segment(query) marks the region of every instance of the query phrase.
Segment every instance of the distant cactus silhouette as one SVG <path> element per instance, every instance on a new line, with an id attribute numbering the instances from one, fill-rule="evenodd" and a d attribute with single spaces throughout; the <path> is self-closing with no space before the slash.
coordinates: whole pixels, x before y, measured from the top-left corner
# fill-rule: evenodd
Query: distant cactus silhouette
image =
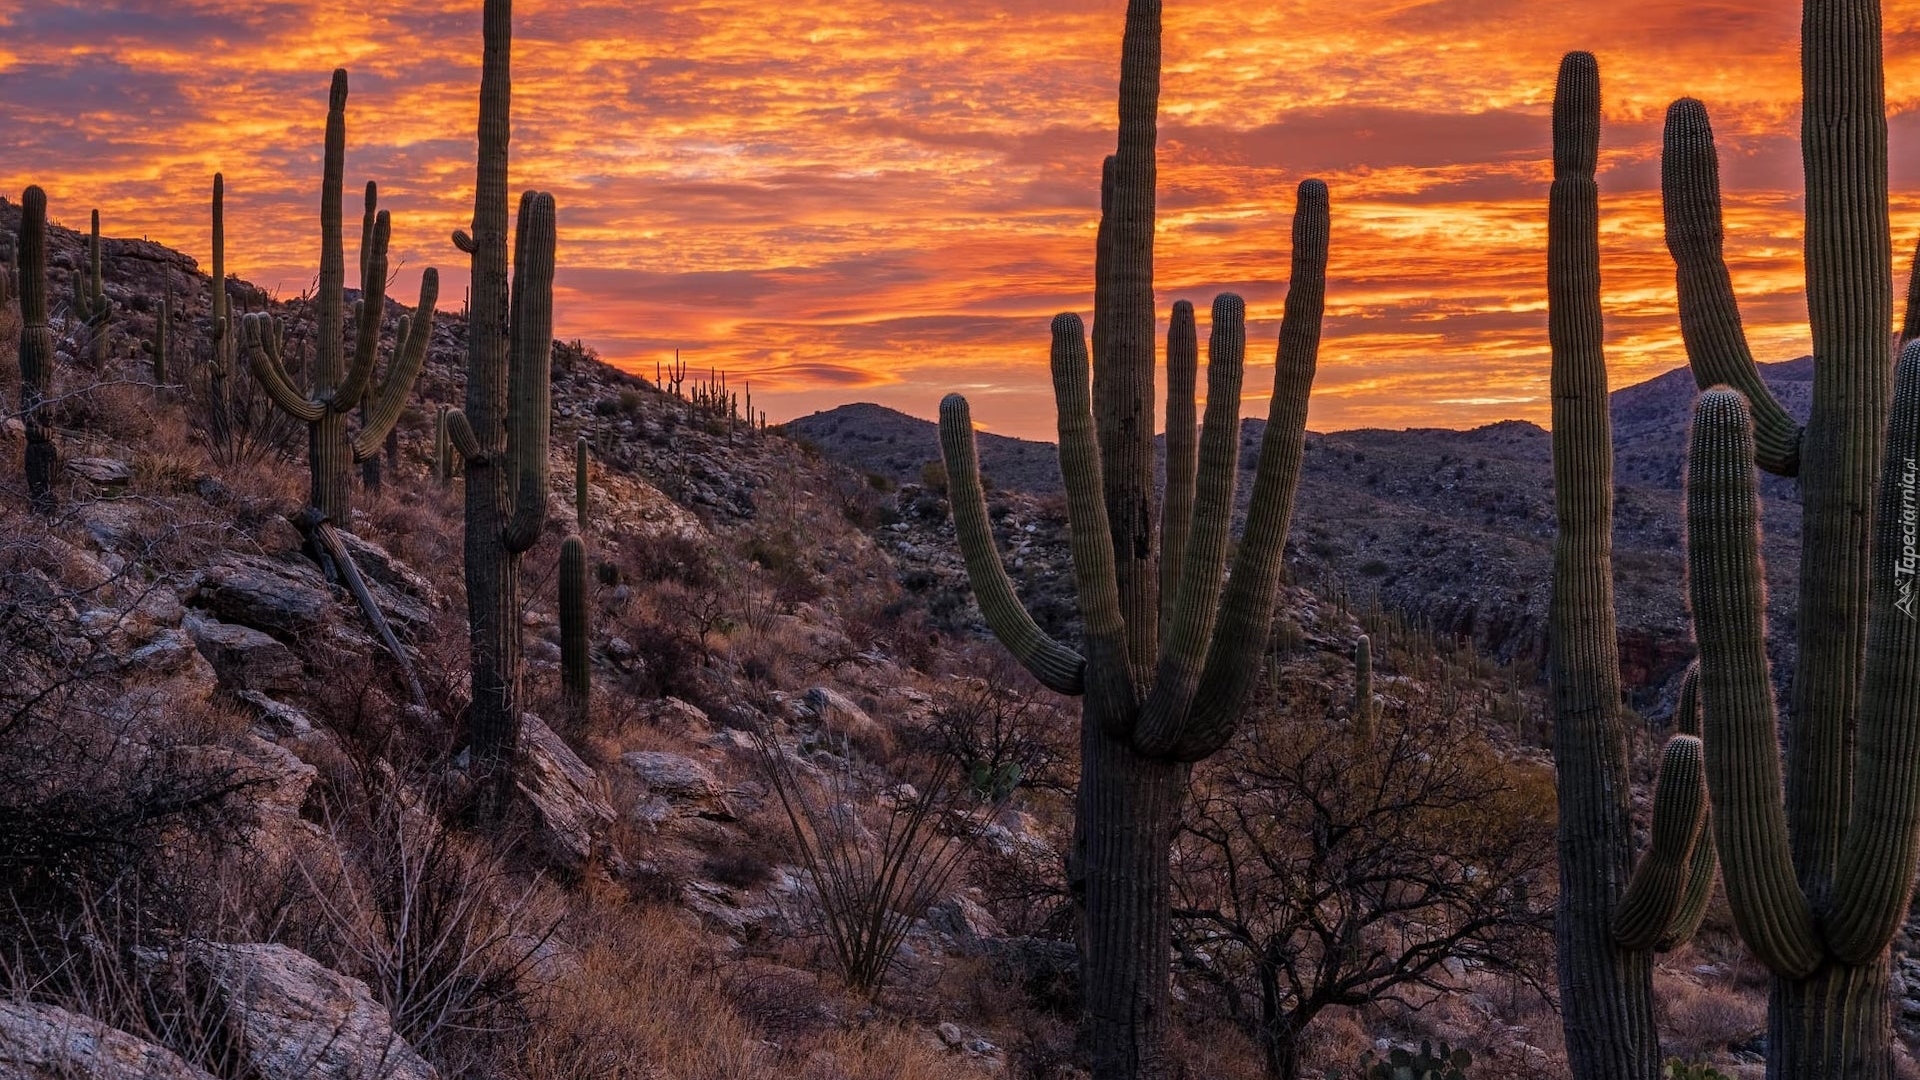
<path id="1" fill-rule="evenodd" d="M 89 245 L 89 270 L 85 273 L 77 269 L 72 276 L 72 309 L 88 329 L 88 337 L 94 368 L 99 371 L 108 358 L 108 323 L 115 305 L 104 291 L 102 267 L 102 246 L 100 232 L 100 215 L 97 209 L 92 211 Z"/>

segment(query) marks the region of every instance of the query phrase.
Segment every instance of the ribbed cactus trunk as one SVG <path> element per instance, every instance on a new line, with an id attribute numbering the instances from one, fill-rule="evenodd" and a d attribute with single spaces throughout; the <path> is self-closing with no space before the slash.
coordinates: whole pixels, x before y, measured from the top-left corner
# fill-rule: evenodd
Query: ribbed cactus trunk
<path id="1" fill-rule="evenodd" d="M 226 455 L 231 445 L 231 377 L 239 328 L 230 315 L 226 286 L 224 230 L 224 174 L 215 173 L 211 201 L 211 337 L 207 377 L 209 440 L 217 456 Z"/>
<path id="2" fill-rule="evenodd" d="M 1612 933 L 1615 914 L 1633 861 L 1627 733 L 1620 709 L 1621 693 L 1611 569 L 1612 445 L 1600 286 L 1597 165 L 1601 111 L 1598 67 L 1590 53 L 1571 53 L 1561 63 L 1553 110 L 1554 179 L 1549 201 L 1548 272 L 1553 457 L 1557 523 L 1549 637 L 1549 667 L 1554 721 L 1553 746 L 1557 770 L 1560 898 L 1556 916 L 1557 960 L 1566 1046 L 1572 1073 L 1580 1080 L 1654 1080 L 1662 1069 L 1652 1003 L 1650 948 L 1625 949 Z"/>
<path id="3" fill-rule="evenodd" d="M 1803 155 L 1807 186 L 1806 267 L 1815 364 L 1812 411 L 1801 432 L 1753 373 L 1724 260 L 1715 150 L 1703 105 L 1679 101 L 1669 111 L 1662 169 L 1669 243 L 1678 271 L 1689 356 L 1701 385 L 1731 385 L 1702 395 L 1697 405 L 1688 481 L 1689 586 L 1697 631 L 1714 829 L 1735 922 L 1748 946 L 1775 974 L 1769 1017 L 1768 1075 L 1775 1080 L 1882 1080 L 1892 1075 L 1887 946 L 1906 917 L 1920 845 L 1920 741 L 1912 730 L 1920 705 L 1920 644 L 1912 608 L 1916 438 L 1920 440 L 1920 354 L 1909 351 L 1890 387 L 1891 259 L 1880 7 L 1866 0 L 1809 0 L 1803 5 Z M 1783 763 L 1766 660 L 1755 465 L 1800 480 L 1803 520 L 1795 669 Z"/>
<path id="4" fill-rule="evenodd" d="M 107 329 L 113 306 L 104 290 L 102 245 L 99 210 L 91 211 L 88 269 L 84 273 L 77 269 L 72 276 L 72 312 L 83 320 L 88 329 L 89 346 L 95 371 L 103 368 L 109 354 Z"/>
<path id="5" fill-rule="evenodd" d="M 1231 738 L 1268 637 L 1303 449 L 1307 399 L 1317 357 L 1329 230 L 1326 186 L 1314 180 L 1301 184 L 1293 227 L 1293 265 L 1271 403 L 1246 529 L 1228 577 L 1229 529 L 1239 454 L 1239 403 L 1245 346 L 1244 304 L 1230 293 L 1215 299 L 1210 328 L 1207 407 L 1197 447 L 1191 436 L 1197 361 L 1191 307 L 1177 307 L 1169 340 L 1169 419 L 1187 430 L 1169 433 L 1169 488 L 1159 523 L 1154 512 L 1154 150 L 1160 55 L 1160 3 L 1131 0 L 1123 43 L 1117 153 L 1105 163 L 1095 265 L 1093 361 L 1079 316 L 1065 313 L 1053 320 L 1052 369 L 1075 574 L 1086 637 L 1079 653 L 1047 637 L 1021 605 L 992 545 L 967 402 L 954 394 L 941 403 L 941 434 L 956 530 L 980 608 L 996 635 L 1037 679 L 1059 692 L 1084 695 L 1075 836 L 1068 877 L 1081 906 L 1082 1047 L 1097 1080 L 1163 1076 L 1169 1006 L 1170 846 L 1180 816 L 1191 764 L 1219 750 Z"/>
<path id="6" fill-rule="evenodd" d="M 570 720 L 578 727 L 588 718 L 591 690 L 591 665 L 589 647 L 587 556 L 584 540 L 577 534 L 562 541 L 559 564 L 559 592 L 563 693 Z"/>
<path id="7" fill-rule="evenodd" d="M 475 204 L 470 234 L 456 234 L 456 244 L 472 256 L 465 409 L 448 414 L 448 431 L 465 464 L 465 579 L 469 614 L 472 699 L 466 724 L 483 817 L 498 817 L 506 810 L 520 725 L 519 556 L 537 541 L 546 519 L 550 417 L 550 358 L 555 239 L 554 202 L 549 194 L 528 192 L 521 198 L 510 287 L 507 248 L 508 153 L 510 133 L 511 0 L 486 0 L 483 13 L 484 48 L 480 100 Z"/>
<path id="8" fill-rule="evenodd" d="M 26 437 L 25 476 L 30 501 L 36 509 L 46 513 L 54 508 L 53 482 L 58 460 L 44 403 L 52 393 L 54 355 L 53 340 L 47 313 L 46 196 L 39 186 L 30 186 L 23 193 L 17 247 L 21 325 L 19 347 L 21 415 Z"/>
<path id="9" fill-rule="evenodd" d="M 438 286 L 437 269 L 428 266 L 423 273 L 418 308 L 400 323 L 399 347 L 383 382 L 375 386 L 391 226 L 388 212 L 377 209 L 377 185 L 367 184 L 361 256 L 362 298 L 356 306 L 356 337 L 351 365 L 347 365 L 344 341 L 344 255 L 341 200 L 343 189 L 347 72 L 335 70 L 330 90 L 323 171 L 322 246 L 319 275 L 317 345 L 307 393 L 296 388 L 281 358 L 278 326 L 266 313 L 248 315 L 242 322 L 240 335 L 258 382 L 278 407 L 308 427 L 310 505 L 342 528 L 351 528 L 351 464 L 373 458 L 397 421 L 423 364 L 431 333 Z M 348 437 L 347 413 L 364 402 L 362 427 L 354 437 Z M 219 205 L 220 181 L 216 178 L 216 211 Z"/>

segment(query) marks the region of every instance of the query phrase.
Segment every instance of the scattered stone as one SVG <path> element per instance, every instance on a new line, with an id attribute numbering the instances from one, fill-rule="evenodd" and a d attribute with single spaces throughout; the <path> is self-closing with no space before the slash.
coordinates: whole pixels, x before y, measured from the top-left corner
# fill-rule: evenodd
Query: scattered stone
<path id="1" fill-rule="evenodd" d="M 130 483 L 133 477 L 133 469 L 126 462 L 104 457 L 84 457 L 69 459 L 65 463 L 65 469 L 99 488 L 121 488 Z"/>
<path id="2" fill-rule="evenodd" d="M 662 751 L 626 752 L 621 759 L 654 793 L 689 798 L 707 798 L 721 794 L 721 786 L 709 769 L 686 755 Z"/>
<path id="3" fill-rule="evenodd" d="M 212 666 L 222 686 L 235 690 L 294 690 L 300 687 L 303 669 L 301 661 L 286 645 L 255 629 L 190 614 L 182 623 L 201 653 Z"/>
<path id="4" fill-rule="evenodd" d="M 955 1023 L 950 1021 L 937 1024 L 936 1033 L 942 1042 L 951 1049 L 961 1049 L 964 1043 L 964 1035 L 961 1028 Z"/>
<path id="5" fill-rule="evenodd" d="M 244 554 L 228 554 L 203 571 L 189 601 L 223 622 L 259 630 L 286 641 L 318 628 L 333 604 L 326 583 L 314 567 Z"/>
<path id="6" fill-rule="evenodd" d="M 299 738 L 310 734 L 314 729 L 311 719 L 305 711 L 277 700 L 257 690 L 245 689 L 236 692 L 234 696 L 254 710 L 257 718 L 255 729 L 275 738 Z"/>
<path id="7" fill-rule="evenodd" d="M 817 686 L 807 690 L 803 700 L 804 709 L 830 733 L 857 741 L 877 740 L 885 737 L 883 728 L 863 709 L 840 692 L 824 686 Z"/>
<path id="8" fill-rule="evenodd" d="M 598 775 L 554 732 L 535 715 L 523 714 L 519 748 L 521 768 L 516 769 L 516 787 L 532 808 L 538 820 L 537 843 L 554 866 L 572 873 L 581 870 L 593 855 L 606 828 L 615 818 Z"/>
<path id="9" fill-rule="evenodd" d="M 375 1000 L 364 983 L 332 971 L 298 951 L 276 944 L 223 944 L 204 942 L 189 947 L 189 962 L 205 978 L 224 1011 L 239 1052 L 249 1067 L 268 1080 L 435 1080 L 438 1073 L 393 1031 L 391 1014 Z"/>
<path id="10" fill-rule="evenodd" d="M 83 1077 L 92 1080 L 212 1080 L 211 1075 L 187 1063 L 171 1051 L 87 1017 L 48 1005 L 0 1000 L 0 1075 L 17 1080 L 72 1080 Z"/>

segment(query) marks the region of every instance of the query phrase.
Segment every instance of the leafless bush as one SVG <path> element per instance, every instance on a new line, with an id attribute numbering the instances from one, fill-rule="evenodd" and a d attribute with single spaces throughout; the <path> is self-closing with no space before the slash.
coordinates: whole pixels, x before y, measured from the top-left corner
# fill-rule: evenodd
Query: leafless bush
<path id="1" fill-rule="evenodd" d="M 849 988 L 877 996 L 908 931 L 947 890 L 947 884 L 967 852 L 969 839 L 978 826 L 980 803 L 962 804 L 952 791 L 953 766 L 941 760 L 920 786 L 899 785 L 882 794 L 884 823 L 876 834 L 863 822 L 860 808 L 869 800 L 847 757 L 824 770 L 823 783 L 817 788 L 803 780 L 790 757 L 771 736 L 756 736 L 763 772 L 785 811 L 794 842 L 817 894 L 817 917 Z"/>
<path id="2" fill-rule="evenodd" d="M 1072 787 L 1071 765 L 1074 724 L 1062 714 L 1048 694 L 1007 659 L 996 656 L 995 667 L 980 678 L 953 681 L 953 688 L 940 694 L 924 729 L 916 735 L 926 749 L 951 760 L 960 774 L 979 793 L 1004 799 L 1017 786 L 1064 792 Z"/>

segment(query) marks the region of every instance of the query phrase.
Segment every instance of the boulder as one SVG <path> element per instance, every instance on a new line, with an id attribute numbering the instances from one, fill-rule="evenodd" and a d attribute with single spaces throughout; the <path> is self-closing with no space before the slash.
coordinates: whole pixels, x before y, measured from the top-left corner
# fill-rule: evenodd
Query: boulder
<path id="1" fill-rule="evenodd" d="M 686 755 L 667 751 L 639 751 L 623 754 L 621 760 L 645 786 L 646 793 L 634 809 L 634 817 L 655 826 L 674 817 L 703 818 L 719 821 L 733 821 L 736 816 L 726 797 L 726 789 L 706 765 Z"/>
<path id="2" fill-rule="evenodd" d="M 255 629 L 189 613 L 182 623 L 201 654 L 212 666 L 222 686 L 237 690 L 289 690 L 299 687 L 303 671 L 301 661 L 286 645 Z"/>
<path id="3" fill-rule="evenodd" d="M 615 816 L 599 776 L 554 732 L 536 716 L 523 714 L 515 779 L 517 789 L 536 815 L 538 846 L 555 867 L 574 873 L 582 869 L 600 845 L 600 839 Z"/>
<path id="4" fill-rule="evenodd" d="M 816 686 L 806 691 L 802 704 L 807 713 L 829 733 L 860 743 L 886 739 L 885 730 L 867 712 L 840 692 L 824 686 Z"/>
<path id="5" fill-rule="evenodd" d="M 366 984 L 330 970 L 299 951 L 275 944 L 223 944 L 202 942 L 189 947 L 188 959 L 221 1006 L 245 1064 L 267 1080 L 437 1080 L 438 1072 L 395 1032 L 389 1011 L 374 999 Z"/>
<path id="6" fill-rule="evenodd" d="M 48 1005 L 0 1000 L 0 1075 L 15 1080 L 70 1080 L 81 1077 L 91 1080 L 213 1080 L 209 1073 L 187 1063 L 171 1051 L 87 1017 Z"/>
<path id="7" fill-rule="evenodd" d="M 307 565 L 246 554 L 226 554 L 201 573 L 189 602 L 221 621 L 259 630 L 282 640 L 293 640 L 319 627 L 332 607 L 332 595 L 317 569 Z"/>
<path id="8" fill-rule="evenodd" d="M 99 489 L 124 488 L 133 478 L 133 469 L 128 463 L 114 459 L 102 457 L 81 457 L 67 460 L 64 464 L 66 471 L 80 477 Z"/>

